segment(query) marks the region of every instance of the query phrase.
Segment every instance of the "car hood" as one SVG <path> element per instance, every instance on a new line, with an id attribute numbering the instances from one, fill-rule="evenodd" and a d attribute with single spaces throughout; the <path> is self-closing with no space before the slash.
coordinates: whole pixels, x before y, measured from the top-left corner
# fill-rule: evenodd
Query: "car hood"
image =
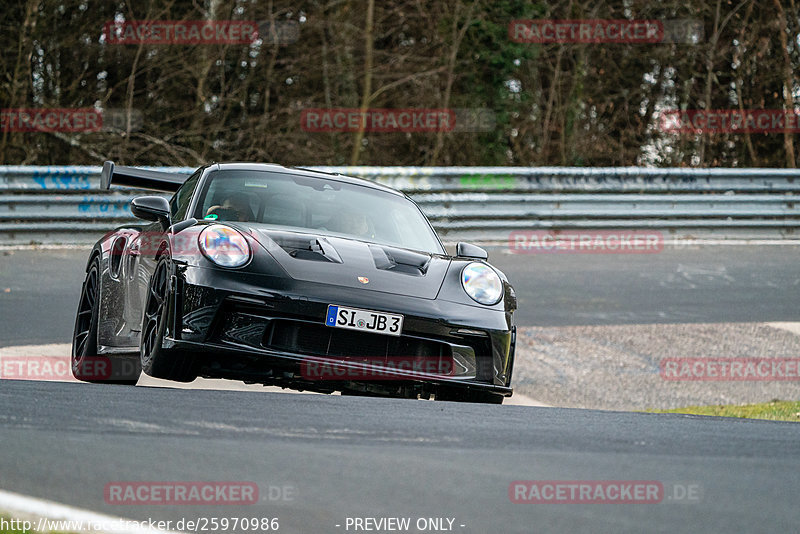
<path id="1" fill-rule="evenodd" d="M 443 282 L 451 260 L 447 256 L 407 250 L 401 248 L 321 234 L 293 232 L 243 224 L 246 229 L 292 278 L 303 281 L 323 283 L 366 291 L 379 291 L 435 300 Z"/>

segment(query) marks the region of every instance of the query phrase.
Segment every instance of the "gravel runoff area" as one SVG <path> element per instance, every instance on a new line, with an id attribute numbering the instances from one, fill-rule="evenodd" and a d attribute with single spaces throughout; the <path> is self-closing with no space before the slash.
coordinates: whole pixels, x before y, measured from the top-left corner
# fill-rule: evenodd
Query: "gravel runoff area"
<path id="1" fill-rule="evenodd" d="M 800 323 L 725 323 L 721 324 L 655 324 L 606 326 L 526 327 L 519 329 L 514 376 L 515 391 L 552 406 L 624 410 L 668 409 L 693 405 L 738 404 L 800 399 L 800 380 L 796 363 L 800 358 Z M 693 377 L 705 374 L 707 367 L 695 368 L 679 367 L 687 359 L 703 359 L 744 358 L 741 377 L 746 376 L 748 380 L 698 380 Z M 756 358 L 773 359 L 795 359 L 789 366 L 772 368 L 773 361 L 757 369 L 769 378 L 753 380 L 752 366 L 748 374 L 746 365 Z M 667 379 L 662 375 L 668 372 L 661 360 L 680 358 L 677 375 L 690 380 Z M 722 366 L 717 364 L 717 372 L 721 373 Z"/>

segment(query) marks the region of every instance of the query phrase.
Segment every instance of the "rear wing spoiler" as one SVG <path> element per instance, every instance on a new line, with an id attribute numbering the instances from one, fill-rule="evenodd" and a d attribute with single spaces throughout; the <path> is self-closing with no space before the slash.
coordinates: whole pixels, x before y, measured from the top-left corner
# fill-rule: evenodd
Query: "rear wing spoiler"
<path id="1" fill-rule="evenodd" d="M 142 169 L 133 167 L 117 166 L 111 161 L 105 161 L 101 173 L 101 188 L 107 190 L 113 185 L 165 192 L 176 192 L 187 179 L 188 175 L 167 172 Z"/>

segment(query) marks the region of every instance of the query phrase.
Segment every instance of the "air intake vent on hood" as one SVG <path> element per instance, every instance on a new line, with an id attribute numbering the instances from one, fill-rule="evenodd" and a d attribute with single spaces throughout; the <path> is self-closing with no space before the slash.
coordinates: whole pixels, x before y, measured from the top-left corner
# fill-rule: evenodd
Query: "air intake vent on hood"
<path id="1" fill-rule="evenodd" d="M 292 257 L 298 259 L 317 261 L 324 261 L 336 263 L 342 263 L 341 258 L 331 243 L 321 237 L 306 236 L 289 233 L 277 232 L 265 232 L 272 240 Z"/>
<path id="2" fill-rule="evenodd" d="M 420 276 L 426 273 L 430 263 L 431 259 L 428 255 L 395 248 L 373 245 L 369 245 L 376 268 L 383 270 L 387 270 Z"/>

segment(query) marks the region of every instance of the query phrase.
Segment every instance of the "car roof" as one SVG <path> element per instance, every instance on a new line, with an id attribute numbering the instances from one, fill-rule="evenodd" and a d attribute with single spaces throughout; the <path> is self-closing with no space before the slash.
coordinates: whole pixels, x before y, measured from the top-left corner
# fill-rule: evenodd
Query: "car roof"
<path id="1" fill-rule="evenodd" d="M 392 188 L 378 183 L 374 181 L 352 177 L 336 173 L 332 173 L 304 168 L 292 167 L 286 167 L 278 164 L 270 163 L 229 162 L 225 163 L 215 163 L 208 166 L 207 170 L 235 170 L 268 171 L 319 179 L 336 181 L 375 189 L 405 197 L 404 193 Z"/>

